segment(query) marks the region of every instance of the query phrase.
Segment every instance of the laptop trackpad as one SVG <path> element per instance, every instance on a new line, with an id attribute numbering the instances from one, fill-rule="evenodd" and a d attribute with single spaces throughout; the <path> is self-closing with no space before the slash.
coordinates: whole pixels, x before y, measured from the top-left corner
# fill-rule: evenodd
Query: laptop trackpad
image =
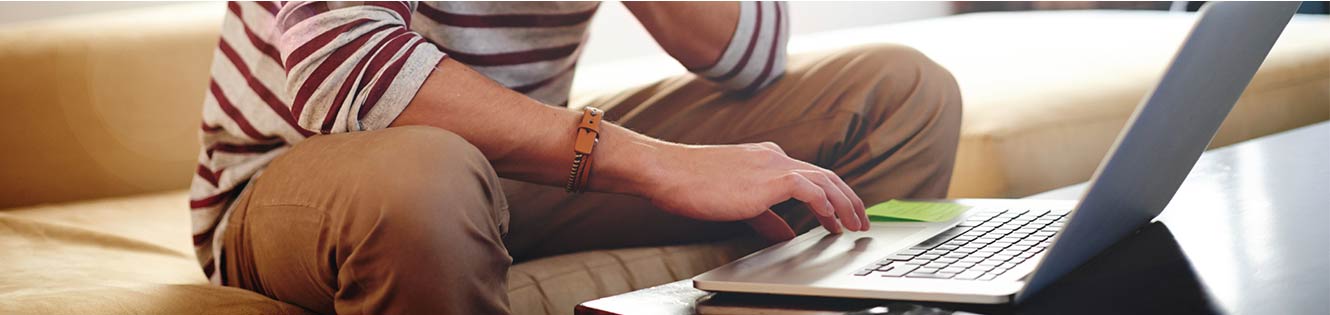
<path id="1" fill-rule="evenodd" d="M 830 234 L 822 229 L 816 229 L 789 242 L 767 248 L 745 258 L 717 269 L 709 273 L 723 278 L 740 279 L 761 282 L 792 283 L 813 283 L 832 277 L 847 275 L 870 262 L 878 260 L 898 250 L 919 242 L 924 235 L 915 235 L 929 228 L 926 224 L 906 226 L 874 225 L 870 231 L 835 234 Z"/>

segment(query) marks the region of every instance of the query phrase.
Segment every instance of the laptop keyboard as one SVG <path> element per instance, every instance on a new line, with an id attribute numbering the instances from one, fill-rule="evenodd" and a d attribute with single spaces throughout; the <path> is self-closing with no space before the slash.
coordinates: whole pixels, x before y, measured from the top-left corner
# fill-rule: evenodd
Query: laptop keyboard
<path id="1" fill-rule="evenodd" d="M 1051 237 L 1062 228 L 1067 212 L 1043 210 L 984 210 L 973 215 L 957 225 L 911 248 L 899 251 L 857 271 L 854 276 L 869 276 L 971 280 L 992 280 L 1017 265 L 1044 251 L 1051 242 Z"/>

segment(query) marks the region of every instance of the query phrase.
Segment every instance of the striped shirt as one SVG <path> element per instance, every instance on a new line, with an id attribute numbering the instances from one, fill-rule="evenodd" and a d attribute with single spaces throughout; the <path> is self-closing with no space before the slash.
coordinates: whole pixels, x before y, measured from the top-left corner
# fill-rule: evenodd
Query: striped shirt
<path id="1" fill-rule="evenodd" d="M 510 89 L 550 105 L 566 105 L 577 61 L 587 37 L 587 25 L 599 6 L 598 2 L 229 2 L 211 67 L 211 79 L 203 106 L 199 163 L 191 184 L 190 199 L 193 240 L 200 264 L 213 283 L 220 283 L 218 264 L 222 235 L 230 201 L 276 157 L 295 144 L 314 135 L 386 128 L 406 106 L 442 58 L 452 58 Z M 712 66 L 689 70 L 727 89 L 749 93 L 771 83 L 783 73 L 789 24 L 785 4 L 772 2 L 742 2 L 738 25 L 720 58 Z"/>

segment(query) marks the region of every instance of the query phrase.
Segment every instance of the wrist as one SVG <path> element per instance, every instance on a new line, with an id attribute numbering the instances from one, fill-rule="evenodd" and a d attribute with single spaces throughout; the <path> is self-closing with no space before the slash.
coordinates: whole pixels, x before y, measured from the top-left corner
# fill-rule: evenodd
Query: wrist
<path id="1" fill-rule="evenodd" d="M 669 172 L 665 171 L 662 159 L 683 148 L 683 146 L 646 137 L 620 127 L 607 125 L 606 132 L 602 132 L 601 147 L 596 153 L 597 165 L 590 182 L 590 189 L 596 191 L 634 195 L 648 198 L 657 185 L 665 181 Z"/>

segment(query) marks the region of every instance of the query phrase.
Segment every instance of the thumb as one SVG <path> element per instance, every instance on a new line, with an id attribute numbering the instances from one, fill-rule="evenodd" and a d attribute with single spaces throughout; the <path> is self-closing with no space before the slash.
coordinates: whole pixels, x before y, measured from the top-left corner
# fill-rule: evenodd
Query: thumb
<path id="1" fill-rule="evenodd" d="M 746 220 L 745 221 L 753 230 L 765 240 L 773 244 L 789 240 L 795 237 L 795 233 L 784 219 L 770 210 L 766 210 L 757 216 Z"/>

